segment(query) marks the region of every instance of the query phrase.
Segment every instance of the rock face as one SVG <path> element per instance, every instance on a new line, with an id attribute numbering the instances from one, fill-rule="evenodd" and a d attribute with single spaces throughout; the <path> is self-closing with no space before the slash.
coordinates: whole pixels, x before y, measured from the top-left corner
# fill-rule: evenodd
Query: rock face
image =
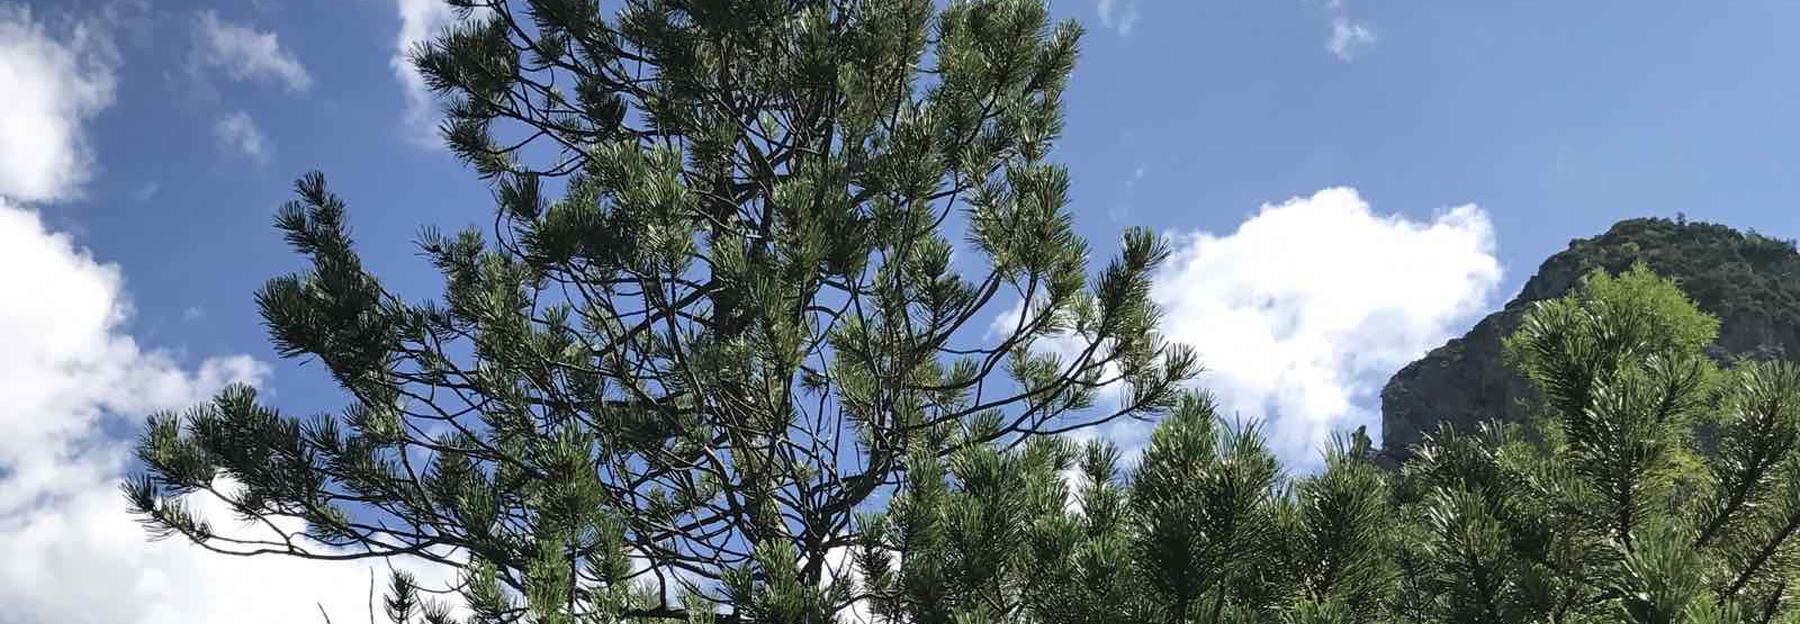
<path id="1" fill-rule="evenodd" d="M 1675 279 L 1701 308 L 1721 319 L 1720 335 L 1708 352 L 1721 361 L 1744 359 L 1800 359 L 1800 256 L 1793 243 L 1712 224 L 1676 222 L 1664 219 L 1635 219 L 1620 222 L 1598 237 L 1574 240 L 1570 247 L 1545 261 L 1515 299 L 1480 321 L 1470 332 L 1436 349 L 1399 371 L 1382 390 L 1383 454 L 1392 461 L 1405 458 L 1408 448 L 1447 421 L 1460 431 L 1470 431 L 1480 423 L 1497 418 L 1509 422 L 1521 422 L 1536 392 L 1502 361 L 1501 340 L 1517 328 L 1523 315 L 1535 302 L 1566 294 L 1583 275 L 1599 267 L 1615 274 L 1640 260 L 1659 274 Z"/>

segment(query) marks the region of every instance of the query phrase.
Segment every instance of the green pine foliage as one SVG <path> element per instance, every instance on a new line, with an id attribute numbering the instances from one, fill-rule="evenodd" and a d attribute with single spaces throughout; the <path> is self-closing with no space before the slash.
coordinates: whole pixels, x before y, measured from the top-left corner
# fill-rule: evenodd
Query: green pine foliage
<path id="1" fill-rule="evenodd" d="M 225 552 L 336 559 L 412 556 L 464 570 L 455 601 L 468 604 L 472 622 L 748 621 L 821 623 L 861 598 L 830 560 L 864 540 L 858 514 L 881 509 L 908 469 L 1120 419 L 1153 417 L 1177 406 L 1180 386 L 1198 371 L 1191 350 L 1158 339 L 1148 278 L 1168 250 L 1146 230 L 1126 232 L 1116 259 L 1094 271 L 1066 206 L 1069 175 L 1050 159 L 1081 31 L 1034 0 L 634 0 L 604 7 L 594 0 L 454 0 L 467 20 L 413 53 L 417 68 L 448 104 L 442 129 L 449 146 L 493 186 L 497 207 L 492 231 L 425 232 L 417 245 L 444 277 L 442 296 L 415 302 L 390 289 L 359 260 L 347 204 L 315 173 L 302 178 L 275 223 L 310 268 L 271 280 L 256 299 L 279 353 L 323 365 L 348 398 L 338 414 L 289 415 L 245 387 L 229 388 L 206 406 L 151 418 L 138 451 L 146 469 L 126 486 L 132 508 L 152 530 Z M 451 616 L 408 578 L 394 578 L 387 607 L 396 620 L 444 622 Z M 206 491 L 272 535 L 248 539 L 195 516 L 183 497 Z M 1011 564 L 985 560 L 945 564 L 960 580 Z M 1002 466 L 959 458 L 956 470 L 996 474 Z M 1073 350 L 1054 355 L 1033 345 L 1052 337 Z M 1121 401 L 1096 401 L 1097 389 L 1123 386 Z M 1023 308 L 1005 328 L 988 325 L 1015 304 Z M 954 527 L 981 527 L 982 518 L 956 518 Z"/>
<path id="2" fill-rule="evenodd" d="M 151 416 L 137 450 L 144 468 L 123 489 L 150 532 L 232 554 L 327 559 L 416 558 L 461 572 L 449 596 L 401 571 L 390 577 L 382 609 L 393 622 L 433 624 L 671 622 L 827 623 L 852 619 L 915 624 L 1792 622 L 1800 500 L 1800 367 L 1773 362 L 1720 368 L 1702 354 L 1719 327 L 1671 283 L 1642 268 L 1590 276 L 1571 296 L 1538 304 L 1506 346 L 1511 360 L 1543 393 L 1535 421 L 1431 436 L 1397 474 L 1380 469 L 1361 430 L 1332 441 L 1314 473 L 1288 474 L 1252 426 L 1226 422 L 1209 396 L 1183 388 L 1199 371 L 1192 350 L 1159 339 L 1149 277 L 1169 251 L 1151 232 L 1129 230 L 1110 264 L 1093 271 L 1067 205 L 1068 173 L 1050 158 L 1080 29 L 1051 20 L 1041 0 L 689 0 L 453 0 L 468 19 L 413 53 L 418 68 L 447 103 L 444 139 L 495 191 L 493 229 L 423 233 L 417 245 L 444 278 L 441 296 L 415 302 L 389 288 L 359 260 L 347 206 L 316 173 L 303 177 L 275 223 L 309 268 L 268 282 L 256 299 L 278 352 L 322 365 L 347 399 L 338 413 L 292 416 L 241 386 L 185 412 Z M 1158 421 L 1144 450 L 1091 438 L 1095 426 L 1131 417 Z M 188 504 L 195 493 L 217 496 L 252 529 L 218 529 Z"/>
<path id="3" fill-rule="evenodd" d="M 1615 276 L 1596 271 L 1569 297 L 1539 304 L 1506 344 L 1511 358 L 1544 393 L 1541 416 L 1527 427 L 1490 426 L 1478 432 L 1443 431 L 1426 442 L 1402 471 L 1401 508 L 1416 535 L 1400 553 L 1404 615 L 1425 622 L 1792 622 L 1797 531 L 1800 527 L 1800 454 L 1794 451 L 1800 428 L 1800 369 L 1785 363 L 1744 363 L 1722 372 L 1701 352 L 1716 331 L 1717 321 L 1697 309 L 1672 283 L 1639 266 Z"/>
<path id="4" fill-rule="evenodd" d="M 1101 622 L 1266 623 L 1795 622 L 1791 582 L 1800 568 L 1800 452 L 1800 366 L 1752 361 L 1722 371 L 1701 353 L 1718 326 L 1668 281 L 1639 266 L 1616 276 L 1596 271 L 1569 297 L 1539 304 L 1508 343 L 1511 359 L 1545 391 L 1541 417 L 1529 427 L 1493 425 L 1468 433 L 1445 430 L 1429 439 L 1397 475 L 1379 469 L 1361 432 L 1330 445 L 1320 472 L 1287 476 L 1253 428 L 1228 426 L 1205 395 L 1190 395 L 1155 428 L 1150 444 L 1130 468 L 1110 443 L 1039 439 L 1015 448 L 978 447 L 937 462 L 918 458 L 886 514 L 869 516 L 858 560 L 872 613 L 894 622 Z"/>
<path id="5" fill-rule="evenodd" d="M 1400 589 L 1398 571 L 1387 555 L 1394 532 L 1386 477 L 1373 462 L 1368 438 L 1359 434 L 1333 445 L 1322 472 L 1296 478 L 1286 475 L 1254 428 L 1227 426 L 1208 397 L 1192 393 L 1158 426 L 1135 469 L 1123 469 L 1120 449 L 1100 439 L 1079 445 L 1063 438 L 1039 438 L 1011 450 L 990 446 L 968 449 L 941 462 L 919 457 L 886 513 L 869 517 L 857 559 L 872 613 L 882 622 L 1029 622 L 1051 624 L 1154 622 L 1383 622 Z"/>

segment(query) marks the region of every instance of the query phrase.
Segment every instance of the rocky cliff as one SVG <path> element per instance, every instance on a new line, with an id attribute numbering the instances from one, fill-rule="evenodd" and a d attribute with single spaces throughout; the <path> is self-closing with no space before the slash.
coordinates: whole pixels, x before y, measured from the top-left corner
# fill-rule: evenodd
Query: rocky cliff
<path id="1" fill-rule="evenodd" d="M 1502 362 L 1500 340 L 1513 331 L 1533 302 L 1566 294 L 1584 274 L 1598 267 L 1615 273 L 1641 260 L 1658 273 L 1675 279 L 1701 308 L 1721 318 L 1720 336 L 1709 352 L 1718 360 L 1785 358 L 1800 359 L 1800 256 L 1793 243 L 1712 224 L 1679 222 L 1663 219 L 1636 219 L 1619 222 L 1601 236 L 1573 241 L 1569 248 L 1550 257 L 1507 306 L 1481 320 L 1472 330 L 1400 370 L 1382 390 L 1384 454 L 1393 460 L 1406 456 L 1406 449 L 1447 421 L 1464 432 L 1491 418 L 1520 422 L 1534 394 L 1527 383 Z"/>

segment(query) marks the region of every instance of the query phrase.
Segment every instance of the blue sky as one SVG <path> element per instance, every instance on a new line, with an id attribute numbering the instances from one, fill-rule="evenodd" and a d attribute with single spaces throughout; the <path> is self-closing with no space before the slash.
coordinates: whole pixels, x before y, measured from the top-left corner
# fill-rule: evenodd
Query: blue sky
<path id="1" fill-rule="evenodd" d="M 1062 1 L 1052 7 L 1090 28 L 1068 97 L 1068 132 L 1057 151 L 1075 177 L 1073 204 L 1083 233 L 1103 248 L 1128 224 L 1167 230 L 1228 231 L 1263 204 L 1337 185 L 1355 186 L 1377 211 L 1421 218 L 1449 204 L 1476 203 L 1492 217 L 1510 294 L 1544 256 L 1623 217 L 1677 213 L 1790 237 L 1800 224 L 1782 202 L 1800 190 L 1790 151 L 1800 138 L 1800 117 L 1790 113 L 1800 85 L 1792 76 L 1800 45 L 1776 35 L 1800 16 L 1793 3 L 1672 4 L 1652 11 L 1639 3 L 1509 3 L 1393 2 L 1329 5 L 1322 2 L 1112 0 L 1107 21 L 1095 2 Z M 402 125 L 406 97 L 389 66 L 399 25 L 394 6 L 371 0 L 330 0 L 318 3 L 158 3 L 142 41 L 125 36 L 115 104 L 94 117 L 89 129 L 98 169 L 85 198 L 43 211 L 57 228 L 75 232 L 99 258 L 125 267 L 137 309 L 133 333 L 193 353 L 243 352 L 269 357 L 249 296 L 262 281 L 296 265 L 268 223 L 295 176 L 319 168 L 350 202 L 369 263 L 395 283 L 428 295 L 434 277 L 405 244 L 422 224 L 464 225 L 486 218 L 490 197 L 467 169 L 438 149 L 421 149 L 418 128 Z M 189 76 L 194 11 L 214 10 L 221 20 L 275 34 L 312 79 L 300 93 L 274 81 Z M 221 115 L 248 113 L 267 140 L 263 161 L 224 149 L 213 132 Z M 1345 60 L 1328 50 L 1335 20 L 1341 16 L 1375 33 Z M 46 20 L 84 8 L 56 2 L 37 11 Z M 200 80 L 210 82 L 216 97 L 195 96 Z M 183 321 L 189 308 L 203 312 L 205 323 Z"/>
<path id="2" fill-rule="evenodd" d="M 1685 215 L 1787 238 L 1800 237 L 1794 147 L 1800 144 L 1800 75 L 1799 2 L 1692 3 L 1392 0 L 1055 0 L 1052 10 L 1089 28 L 1067 97 L 1067 130 L 1054 155 L 1071 169 L 1077 226 L 1105 254 L 1123 226 L 1148 225 L 1181 242 L 1177 262 L 1158 279 L 1172 337 L 1198 341 L 1215 373 L 1206 380 L 1238 413 L 1270 420 L 1289 459 L 1304 464 L 1311 444 L 1330 430 L 1375 422 L 1375 392 L 1389 373 L 1508 299 L 1546 256 L 1625 217 Z M 436 291 L 436 277 L 409 243 L 423 224 L 452 228 L 487 222 L 489 191 L 428 137 L 429 111 L 392 64 L 399 44 L 442 18 L 423 0 L 277 0 L 194 2 L 0 0 L 0 155 L 0 214 L 0 239 L 18 243 L 1 268 L 0 340 L 37 341 L 0 358 L 0 372 L 77 370 L 79 375 L 0 383 L 0 391 L 69 385 L 39 402 L 0 398 L 0 422 L 38 432 L 34 447 L 70 450 L 38 458 L 0 443 L 0 487 L 27 493 L 12 502 L 0 494 L 0 552 L 64 553 L 77 540 L 137 547 L 113 508 L 117 441 L 148 409 L 178 405 L 229 379 L 255 379 L 296 413 L 333 408 L 338 400 L 317 369 L 278 359 L 268 345 L 250 295 L 264 280 L 300 266 L 269 224 L 295 176 L 319 168 L 348 202 L 367 265 L 404 293 L 422 298 Z M 25 564 L 0 564 L 0 603 L 31 601 L 26 621 L 78 621 L 62 610 L 85 599 L 27 584 Z M 209 621 L 229 610 L 150 583 L 171 621 Z M 98 310 L 66 343 L 51 343 L 69 304 Z M 153 556 L 118 563 L 119 583 L 140 588 Z M 61 458 L 93 470 L 36 473 L 30 466 Z M 89 622 L 161 621 L 144 615 L 103 612 Z M 182 559 L 185 570 L 224 575 L 209 562 Z M 59 524 L 103 534 L 114 542 L 49 529 Z M 1130 440 L 1140 429 L 1103 432 Z"/>
<path id="3" fill-rule="evenodd" d="M 1385 2 L 1112 0 L 1107 21 L 1095 2 L 1063 0 L 1053 8 L 1090 28 L 1068 97 L 1068 132 L 1057 151 L 1075 177 L 1073 204 L 1083 233 L 1104 247 L 1124 225 L 1142 224 L 1169 230 L 1228 231 L 1263 204 L 1341 184 L 1357 188 L 1377 212 L 1421 218 L 1444 206 L 1475 202 L 1492 218 L 1510 294 L 1544 256 L 1623 217 L 1677 213 L 1791 237 L 1800 224 L 1785 204 L 1800 188 L 1790 151 L 1800 137 L 1793 63 L 1800 44 L 1777 34 L 1800 16 L 1794 3 L 1671 3 L 1654 9 L 1628 2 Z M 124 266 L 137 308 L 133 333 L 194 353 L 241 352 L 268 357 L 248 294 L 266 278 L 295 266 L 268 223 L 294 176 L 317 167 L 350 202 L 371 265 L 398 284 L 429 287 L 432 277 L 405 244 L 422 224 L 462 225 L 486 217 L 488 194 L 462 166 L 440 150 L 422 149 L 403 125 L 405 97 L 388 64 L 399 24 L 393 5 L 372 0 L 328 0 L 316 3 L 157 3 L 142 41 L 124 37 L 115 103 L 88 124 L 98 168 L 84 198 L 42 210 L 53 225 L 76 234 L 99 258 Z M 312 78 L 310 88 L 296 92 L 275 81 L 206 77 L 217 97 L 202 99 L 188 72 L 195 10 L 215 10 L 221 20 L 273 33 Z M 221 148 L 213 132 L 218 118 L 241 110 L 267 138 L 264 162 Z M 1346 61 L 1328 50 L 1335 18 L 1349 18 L 1375 35 Z M 47 21 L 85 7 L 56 2 L 35 12 Z M 204 323 L 183 321 L 190 307 L 204 312 Z"/>

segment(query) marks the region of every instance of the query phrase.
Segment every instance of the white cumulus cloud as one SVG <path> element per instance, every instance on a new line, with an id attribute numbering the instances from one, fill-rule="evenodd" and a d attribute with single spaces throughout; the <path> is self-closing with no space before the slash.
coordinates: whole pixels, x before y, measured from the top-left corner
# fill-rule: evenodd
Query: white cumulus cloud
<path id="1" fill-rule="evenodd" d="M 128 467 L 128 443 L 117 433 L 135 428 L 147 412 L 189 406 L 228 382 L 258 382 L 269 373 L 265 365 L 242 355 L 210 358 L 189 369 L 165 352 L 140 345 L 124 329 L 130 310 L 119 267 L 99 262 L 66 235 L 49 230 L 35 212 L 0 199 L 0 346 L 0 472 L 0 589 L 5 621 L 23 624 L 179 624 L 318 624 L 322 607 L 337 621 L 364 621 L 371 577 L 384 584 L 387 572 L 383 563 L 331 563 L 269 558 L 241 558 L 210 553 L 179 539 L 151 542 L 129 513 L 117 486 Z M 200 504 L 216 525 L 228 529 L 237 525 L 215 505 Z M 450 576 L 429 568 L 421 578 L 438 585 Z"/>
<path id="2" fill-rule="evenodd" d="M 1336 187 L 1262 207 L 1230 233 L 1189 232 L 1169 235 L 1174 254 L 1153 277 L 1152 298 L 1164 311 L 1159 328 L 1165 339 L 1194 347 L 1205 370 L 1193 385 L 1216 396 L 1226 420 L 1259 426 L 1274 451 L 1292 467 L 1313 467 L 1332 434 L 1367 425 L 1372 436 L 1379 434 L 1379 389 L 1396 370 L 1461 332 L 1485 307 L 1501 277 L 1492 226 L 1484 212 L 1474 205 L 1456 206 L 1423 221 L 1376 213 L 1354 188 Z M 1150 424 L 1123 420 L 1071 434 L 1077 439 L 1105 437 L 1133 455 L 1147 443 Z M 1040 338 L 1032 347 L 1071 358 L 1087 346 L 1083 339 L 1068 334 Z M 1015 328 L 1025 307 L 1016 305 L 993 320 L 989 335 L 1003 335 Z M 1121 399 L 1122 384 L 1101 389 L 1103 406 Z"/>
<path id="3" fill-rule="evenodd" d="M 0 197 L 36 202 L 64 200 L 78 196 L 83 183 L 91 176 L 94 160 L 82 125 L 113 102 L 118 55 L 104 28 L 91 23 L 76 23 L 53 32 L 25 6 L 0 2 L 0 85 L 5 85 L 0 101 Z"/>
<path id="4" fill-rule="evenodd" d="M 292 91 L 304 91 L 312 85 L 312 78 L 292 51 L 283 47 L 276 33 L 259 31 L 251 27 L 224 21 L 212 10 L 197 12 L 194 19 L 195 46 L 192 61 L 198 69 L 218 69 L 234 80 L 273 80 L 284 84 Z"/>
<path id="5" fill-rule="evenodd" d="M 1194 346 L 1207 370 L 1198 383 L 1218 396 L 1228 415 L 1262 423 L 1274 449 L 1291 463 L 1310 463 L 1333 432 L 1368 425 L 1372 433 L 1379 431 L 1378 389 L 1394 371 L 1461 331 L 1483 309 L 1501 278 L 1492 226 L 1484 212 L 1473 205 L 1454 206 L 1425 221 L 1375 213 L 1355 189 L 1338 187 L 1263 207 L 1230 234 L 1195 233 L 1176 236 L 1177 251 L 1155 278 L 1153 297 L 1165 311 L 1162 328 L 1167 338 Z"/>
<path id="6" fill-rule="evenodd" d="M 217 120 L 214 125 L 214 136 L 221 146 L 228 151 L 240 154 L 260 163 L 266 163 L 269 158 L 269 145 L 267 139 L 247 112 L 237 111 L 226 115 Z"/>

